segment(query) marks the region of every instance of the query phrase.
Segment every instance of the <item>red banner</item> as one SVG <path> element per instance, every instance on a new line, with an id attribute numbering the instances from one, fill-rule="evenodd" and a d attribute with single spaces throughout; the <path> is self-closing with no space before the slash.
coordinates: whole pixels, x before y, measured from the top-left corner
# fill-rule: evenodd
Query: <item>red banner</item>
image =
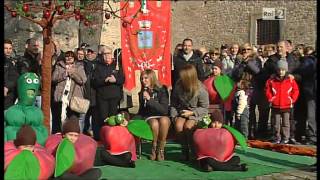
<path id="1" fill-rule="evenodd" d="M 120 5 L 121 7 L 121 16 L 124 20 L 122 21 L 121 32 L 122 62 L 125 78 L 125 82 L 124 86 L 127 90 L 131 90 L 136 87 L 135 76 L 135 70 L 142 70 L 149 69 L 158 70 L 158 77 L 161 83 L 167 86 L 171 86 L 171 62 L 170 49 L 171 41 L 170 37 L 171 33 L 170 25 L 171 11 L 170 1 L 150 1 L 143 0 L 139 1 L 121 1 Z"/>

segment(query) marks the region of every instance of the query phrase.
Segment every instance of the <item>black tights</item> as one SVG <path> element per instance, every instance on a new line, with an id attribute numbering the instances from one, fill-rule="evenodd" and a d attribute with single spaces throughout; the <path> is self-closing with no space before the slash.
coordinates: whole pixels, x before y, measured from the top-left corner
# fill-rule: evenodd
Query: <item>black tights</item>
<path id="1" fill-rule="evenodd" d="M 131 159 L 132 156 L 130 152 L 124 153 L 125 154 L 115 155 L 111 155 L 108 151 L 102 150 L 104 151 L 100 151 L 103 162 L 109 165 L 111 165 L 123 167 L 130 167 L 134 168 L 135 167 L 135 163 Z"/>
<path id="2" fill-rule="evenodd" d="M 212 169 L 214 171 L 246 171 L 247 169 L 245 164 L 240 164 L 240 158 L 237 156 L 233 156 L 231 159 L 225 162 L 221 162 L 216 160 L 212 158 L 204 158 L 200 160 L 200 165 L 203 169 L 207 170 L 206 167 L 207 166 L 209 165 Z"/>
<path id="3" fill-rule="evenodd" d="M 54 178 L 51 179 L 54 180 L 52 179 L 57 180 L 98 180 L 101 176 L 101 170 L 98 168 L 92 168 L 88 170 L 80 175 L 73 174 L 68 172 L 66 172 L 62 175 L 58 177 Z"/>

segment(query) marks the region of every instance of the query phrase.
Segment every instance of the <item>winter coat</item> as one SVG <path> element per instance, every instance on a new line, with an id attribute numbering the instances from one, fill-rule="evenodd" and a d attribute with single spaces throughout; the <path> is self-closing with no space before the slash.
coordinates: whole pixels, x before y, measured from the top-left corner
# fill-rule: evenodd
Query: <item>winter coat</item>
<path id="1" fill-rule="evenodd" d="M 302 58 L 301 57 L 300 65 L 297 69 L 296 72 L 300 80 L 299 86 L 301 91 L 301 94 L 304 94 L 304 97 L 308 100 L 312 99 L 316 99 L 316 93 L 315 88 L 316 82 L 315 84 L 316 78 L 316 73 L 317 75 L 316 69 L 317 63 L 316 65 L 316 60 L 314 56 L 306 56 Z"/>
<path id="2" fill-rule="evenodd" d="M 162 88 L 155 87 L 152 91 L 148 90 L 151 97 L 150 100 L 146 101 L 143 98 L 143 94 L 144 90 L 143 89 L 140 93 L 139 91 L 139 109 L 138 114 L 144 117 L 157 116 L 164 116 L 168 115 L 168 111 L 169 111 L 168 107 L 169 101 L 169 95 L 167 90 L 165 86 L 160 87 Z"/>
<path id="3" fill-rule="evenodd" d="M 238 89 L 235 93 L 234 98 L 235 109 L 234 110 L 236 114 L 237 115 L 241 115 L 246 107 L 248 107 L 248 96 L 244 90 L 242 90 Z"/>
<path id="4" fill-rule="evenodd" d="M 293 107 L 293 105 L 296 101 L 299 95 L 299 89 L 297 84 L 295 80 L 291 80 L 290 78 L 286 76 L 285 78 L 281 80 L 278 76 L 274 76 L 276 77 L 271 77 L 266 83 L 266 95 L 268 102 L 272 104 L 270 105 L 274 108 L 279 109 L 289 109 Z"/>
<path id="5" fill-rule="evenodd" d="M 171 97 L 171 104 L 170 113 L 171 117 L 177 117 L 183 109 L 184 110 L 189 110 L 193 111 L 195 115 L 192 118 L 198 121 L 208 114 L 209 100 L 208 92 L 207 91 L 204 85 L 199 81 L 199 85 L 200 87 L 199 91 L 194 97 L 190 97 L 185 93 L 180 84 L 179 81 L 178 81 L 173 90 Z"/>
<path id="6" fill-rule="evenodd" d="M 250 74 L 254 76 L 253 77 L 260 73 L 261 67 L 261 66 L 257 60 L 256 57 L 252 57 L 254 58 L 251 58 L 246 61 L 242 61 L 234 67 L 233 71 L 232 72 L 232 76 L 231 74 L 232 79 L 236 81 L 237 82 L 241 80 L 243 75 L 245 72 Z"/>
<path id="7" fill-rule="evenodd" d="M 93 73 L 96 67 L 96 61 L 94 60 L 95 61 L 84 60 L 83 65 L 84 63 L 84 69 L 86 74 L 87 80 L 84 86 L 84 97 L 89 100 L 90 100 L 90 106 L 95 106 L 96 104 L 96 91 L 92 84 Z"/>
<path id="8" fill-rule="evenodd" d="M 56 65 L 55 69 L 52 75 L 52 83 L 55 84 L 54 99 L 55 102 L 61 102 L 61 100 L 66 83 L 67 79 L 66 72 L 66 65 L 64 61 L 58 61 Z M 79 97 L 83 97 L 83 87 L 85 83 L 87 80 L 84 69 L 83 65 L 81 63 L 77 63 L 75 62 L 76 71 L 70 77 L 72 81 L 71 82 L 70 94 L 68 98 L 70 102 L 70 100 L 72 96 Z"/>
<path id="9" fill-rule="evenodd" d="M 277 61 L 280 60 L 281 56 L 277 53 L 275 54 L 270 56 L 268 60 L 265 62 L 264 67 L 264 71 L 266 72 L 268 79 L 272 74 L 276 74 L 277 72 Z M 292 54 L 290 53 L 288 53 L 286 57 L 286 58 L 288 65 L 288 73 L 291 74 L 295 72 L 295 71 L 299 66 L 299 61 L 295 60 Z"/>
<path id="10" fill-rule="evenodd" d="M 112 64 L 108 65 L 103 62 L 97 62 L 96 68 L 95 69 L 93 73 L 93 77 L 91 80 L 91 82 L 93 86 L 96 90 L 96 99 L 100 98 L 105 100 L 114 98 L 118 98 L 121 99 L 122 97 L 122 91 L 124 80 L 124 76 L 121 68 L 118 70 L 116 70 L 116 64 L 114 61 Z M 108 77 L 112 75 L 114 75 L 116 82 L 113 83 L 109 82 L 106 83 L 105 80 Z"/>
<path id="11" fill-rule="evenodd" d="M 232 72 L 235 66 L 237 66 L 240 62 L 240 61 L 239 57 L 235 56 L 237 57 L 233 58 L 230 56 L 225 57 L 227 58 L 223 58 L 221 62 L 222 62 L 223 66 L 223 73 L 231 76 L 232 74 Z"/>
<path id="12" fill-rule="evenodd" d="M 14 102 L 17 97 L 16 86 L 17 88 L 17 81 L 19 77 L 18 71 L 15 63 L 13 59 L 5 57 L 4 66 L 4 87 L 6 87 L 8 88 L 8 92 L 6 98 L 5 96 L 4 107 L 6 109 L 10 107 L 10 106 L 14 104 Z"/>
<path id="13" fill-rule="evenodd" d="M 179 78 L 179 72 L 185 65 L 190 64 L 194 65 L 197 71 L 198 78 L 201 82 L 202 81 L 206 78 L 205 77 L 203 69 L 203 64 L 201 58 L 194 52 L 190 59 L 187 62 L 186 60 L 183 56 L 183 52 L 180 52 L 176 57 L 175 55 L 173 60 L 174 68 L 172 75 L 172 84 L 175 84 Z"/>
<path id="14" fill-rule="evenodd" d="M 30 52 L 26 50 L 23 57 L 22 56 L 18 62 L 18 70 L 20 74 L 22 74 L 26 72 L 33 72 L 37 74 L 39 77 L 41 74 L 41 67 L 38 60 L 38 56 L 40 56 L 40 54 L 33 54 Z"/>

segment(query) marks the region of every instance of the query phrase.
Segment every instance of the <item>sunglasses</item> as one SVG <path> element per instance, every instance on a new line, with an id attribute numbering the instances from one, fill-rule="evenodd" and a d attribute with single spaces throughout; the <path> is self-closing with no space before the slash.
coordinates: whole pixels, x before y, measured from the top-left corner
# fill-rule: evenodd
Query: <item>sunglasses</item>
<path id="1" fill-rule="evenodd" d="M 246 49 L 243 49 L 243 51 L 249 51 L 253 49 L 248 48 Z"/>

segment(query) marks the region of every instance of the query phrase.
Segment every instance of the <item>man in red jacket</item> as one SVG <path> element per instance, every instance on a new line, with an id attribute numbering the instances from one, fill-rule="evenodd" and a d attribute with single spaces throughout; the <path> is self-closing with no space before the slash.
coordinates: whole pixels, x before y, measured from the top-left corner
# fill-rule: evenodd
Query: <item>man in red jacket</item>
<path id="1" fill-rule="evenodd" d="M 266 96 L 271 106 L 272 110 L 272 115 L 274 118 L 274 122 L 272 122 L 272 126 L 274 134 L 274 143 L 280 144 L 280 142 L 284 144 L 288 144 L 290 135 L 290 120 L 289 122 L 290 115 L 290 111 L 297 99 L 299 95 L 299 90 L 297 84 L 295 80 L 289 78 L 287 73 L 288 69 L 288 64 L 286 60 L 282 60 L 277 61 L 277 73 L 275 76 L 271 76 L 266 83 Z M 281 130 L 283 138 L 281 138 Z"/>

